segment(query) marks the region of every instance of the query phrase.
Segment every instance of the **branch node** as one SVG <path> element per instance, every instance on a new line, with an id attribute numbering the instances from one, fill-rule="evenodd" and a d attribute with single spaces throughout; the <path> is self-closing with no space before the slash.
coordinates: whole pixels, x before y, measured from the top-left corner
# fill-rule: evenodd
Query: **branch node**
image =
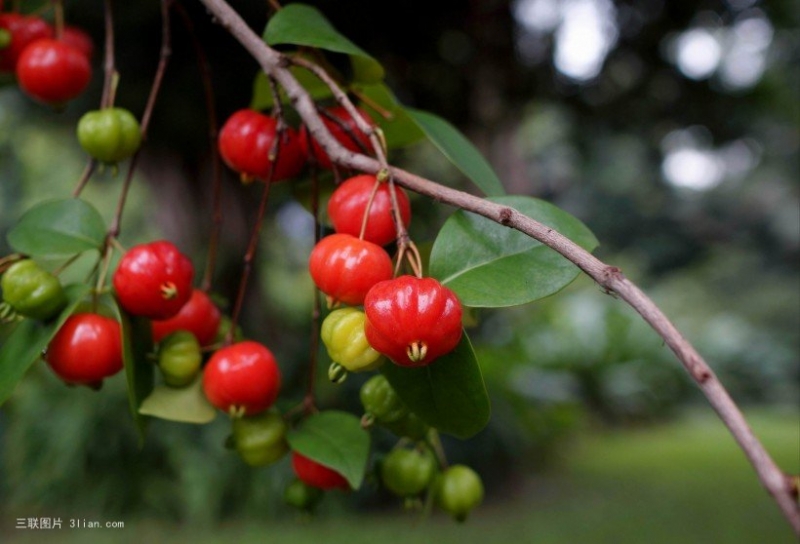
<path id="1" fill-rule="evenodd" d="M 794 475 L 787 476 L 787 485 L 790 495 L 797 501 L 800 497 L 800 474 Z"/>
<path id="2" fill-rule="evenodd" d="M 499 211 L 498 221 L 504 226 L 509 226 L 513 216 L 513 212 L 511 208 L 505 207 Z"/>
<path id="3" fill-rule="evenodd" d="M 700 384 L 704 384 L 709 380 L 710 380 L 712 376 L 711 372 L 705 369 L 700 369 L 696 374 L 697 380 Z"/>

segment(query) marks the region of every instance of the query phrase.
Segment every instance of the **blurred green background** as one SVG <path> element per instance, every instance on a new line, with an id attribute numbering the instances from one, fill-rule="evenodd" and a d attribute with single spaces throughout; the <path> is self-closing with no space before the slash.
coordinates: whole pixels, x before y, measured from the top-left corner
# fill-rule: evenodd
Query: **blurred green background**
<path id="1" fill-rule="evenodd" d="M 800 287 L 800 209 L 798 198 L 800 9 L 789 1 L 529 0 L 391 4 L 348 0 L 314 2 L 343 33 L 386 65 L 388 83 L 405 104 L 437 112 L 459 126 L 493 164 L 509 192 L 547 199 L 583 220 L 602 242 L 596 254 L 643 286 L 706 358 L 784 471 L 800 473 Z M 660 339 L 628 308 L 582 277 L 560 294 L 521 308 L 478 311 L 471 333 L 493 402 L 489 428 L 467 441 L 444 439 L 449 460 L 473 465 L 487 484 L 487 501 L 463 527 L 439 515 L 422 521 L 373 484 L 354 494 L 328 496 L 311 523 L 280 503 L 281 490 L 291 476 L 288 464 L 252 470 L 222 446 L 230 427 L 225 417 L 201 427 L 154 420 L 141 451 L 129 418 L 122 375 L 108 381 L 100 393 L 63 386 L 44 365 L 35 365 L 0 412 L 0 540 L 28 542 L 252 541 L 313 542 L 407 541 L 466 542 L 793 542 L 791 532 L 737 448 Z M 173 54 L 123 222 L 123 245 L 164 237 L 177 243 L 202 271 L 211 221 L 211 184 L 205 108 L 192 45 L 177 17 L 173 29 Z M 299 203 L 303 182 L 275 185 L 242 324 L 246 335 L 264 342 L 277 354 L 285 380 L 282 406 L 298 401 L 306 378 L 312 293 L 305 263 L 314 239 L 310 216 Z M 73 132 L 76 118 L 99 102 L 101 59 L 94 58 L 96 71 L 90 91 L 58 113 L 24 98 L 9 79 L 0 91 L 0 256 L 9 253 L 4 234 L 27 208 L 44 199 L 69 195 L 85 164 Z M 159 2 L 115 4 L 118 64 L 122 76 L 116 103 L 140 115 L 158 59 Z M 248 104 L 256 65 L 226 33 L 213 25 L 197 2 L 183 2 L 210 59 L 219 119 Z M 225 170 L 223 243 L 213 288 L 222 298 L 233 299 L 259 187 L 244 187 Z M 389 160 L 446 184 L 474 190 L 430 145 L 393 151 Z M 430 241 L 451 210 L 416 196 L 411 234 L 421 246 Z M 365 377 L 353 376 L 337 387 L 322 378 L 317 385 L 320 405 L 360 413 L 356 394 Z M 125 529 L 15 530 L 15 519 L 30 517 L 125 522 Z M 83 195 L 110 220 L 123 176 L 106 171 L 94 177 Z M 102 44 L 102 8 L 96 0 L 67 1 L 67 20 L 85 28 Z M 259 32 L 269 14 L 263 2 L 231 2 Z M 68 269 L 67 279 L 81 281 L 90 260 Z M 376 452 L 392 447 L 390 435 L 376 435 Z"/>

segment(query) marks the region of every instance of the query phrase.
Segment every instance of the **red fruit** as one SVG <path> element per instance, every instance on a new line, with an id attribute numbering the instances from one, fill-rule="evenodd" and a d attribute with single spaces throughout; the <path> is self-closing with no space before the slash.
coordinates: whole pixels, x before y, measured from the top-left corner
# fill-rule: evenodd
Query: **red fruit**
<path id="1" fill-rule="evenodd" d="M 193 266 L 190 260 L 185 256 L 169 241 L 157 241 L 135 246 L 126 252 L 120 261 L 113 278 L 113 283 L 117 298 L 120 304 L 128 313 L 156 320 L 168 319 L 176 315 L 189 300 L 192 294 Z"/>
<path id="2" fill-rule="evenodd" d="M 0 28 L 7 30 L 11 36 L 11 42 L 6 48 L 0 49 L 0 72 L 14 72 L 19 57 L 28 44 L 41 38 L 49 38 L 53 36 L 53 31 L 49 24 L 40 18 L 33 16 L 24 16 L 17 13 L 1 13 L 0 18 Z"/>
<path id="3" fill-rule="evenodd" d="M 44 357 L 47 363 L 58 376 L 67 383 L 84 384 L 92 386 L 99 386 L 103 379 L 116 373 L 123 368 L 120 324 L 111 318 L 91 313 L 78 313 L 70 316 L 49 343 Z"/>
<path id="4" fill-rule="evenodd" d="M 369 153 L 372 148 L 368 135 L 361 131 L 357 126 L 355 121 L 343 106 L 335 106 L 325 110 L 325 114 L 320 116 L 324 124 L 338 142 L 350 151 L 361 153 Z M 306 156 L 313 156 L 316 160 L 318 165 L 323 168 L 332 169 L 332 164 L 327 154 L 317 142 L 310 135 L 305 125 L 300 133 L 300 144 Z M 376 125 L 363 110 L 356 108 L 360 115 L 371 127 Z M 329 116 L 338 120 L 331 120 Z"/>
<path id="5" fill-rule="evenodd" d="M 349 483 L 342 475 L 331 469 L 293 450 L 292 455 L 292 466 L 298 478 L 306 484 L 312 487 L 325 490 L 336 489 L 350 489 Z"/>
<path id="6" fill-rule="evenodd" d="M 19 84 L 23 91 L 34 98 L 48 104 L 60 104 L 78 96 L 87 86 L 91 78 L 91 67 L 88 59 L 80 50 L 64 42 L 47 38 L 43 38 L 30 43 L 24 50 L 17 61 L 16 72 Z"/>
<path id="7" fill-rule="evenodd" d="M 61 41 L 70 45 L 81 51 L 90 61 L 94 52 L 94 43 L 91 37 L 81 28 L 75 26 L 65 25 L 62 31 Z"/>
<path id="8" fill-rule="evenodd" d="M 313 280 L 317 287 L 330 298 L 332 302 L 340 302 L 354 306 L 362 304 L 367 293 L 376 283 L 390 279 L 393 274 L 391 259 L 383 248 L 375 244 L 347 234 L 332 234 L 324 238 L 315 246 L 310 255 L 309 268 Z"/>
<path id="9" fill-rule="evenodd" d="M 209 360 L 203 374 L 203 386 L 206 397 L 216 407 L 233 415 L 253 415 L 270 408 L 277 398 L 281 381 L 279 368 L 271 351 L 259 343 L 251 341 L 244 341 L 223 348 L 215 352 Z"/>
<path id="10" fill-rule="evenodd" d="M 257 178 L 265 181 L 269 176 L 272 163 L 269 157 L 277 130 L 277 122 L 274 118 L 250 109 L 242 109 L 230 116 L 221 129 L 218 141 L 220 154 L 227 165 L 241 174 L 244 179 Z M 305 156 L 299 143 L 297 133 L 292 127 L 285 127 L 271 179 L 275 182 L 295 177 L 299 174 L 305 163 Z"/>
<path id="11" fill-rule="evenodd" d="M 204 347 L 214 343 L 221 318 L 221 312 L 205 292 L 198 289 L 194 289 L 189 300 L 176 315 L 168 319 L 152 321 L 152 331 L 153 341 L 157 343 L 170 333 L 180 330 L 190 331 L 196 338 L 199 344 Z"/>
<path id="12" fill-rule="evenodd" d="M 327 210 L 336 232 L 360 236 L 364 214 L 377 181 L 376 176 L 364 174 L 347 179 L 336 188 L 329 201 Z M 389 184 L 381 181 L 369 207 L 369 212 L 364 239 L 382 246 L 396 240 L 396 227 L 392 210 L 392 199 Z M 395 194 L 403 223 L 407 226 L 410 220 L 411 214 L 408 197 L 402 188 L 395 186 Z"/>
<path id="13" fill-rule="evenodd" d="M 370 290 L 364 302 L 366 316 L 365 333 L 368 341 L 375 350 L 384 354 L 399 366 L 424 366 L 455 348 L 462 336 L 462 307 L 456 295 L 433 278 L 418 278 L 411 276 L 402 276 L 377 284 Z"/>

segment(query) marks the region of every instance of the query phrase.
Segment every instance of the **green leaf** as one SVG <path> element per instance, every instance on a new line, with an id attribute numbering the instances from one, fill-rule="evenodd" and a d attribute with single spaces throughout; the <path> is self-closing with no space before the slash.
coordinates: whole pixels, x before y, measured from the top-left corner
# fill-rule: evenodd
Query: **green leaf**
<path id="1" fill-rule="evenodd" d="M 390 115 L 388 119 L 373 109 L 369 111 L 371 117 L 379 126 L 382 130 L 387 143 L 387 147 L 391 149 L 404 147 L 420 141 L 425 135 L 414 120 L 410 117 L 389 88 L 383 83 L 368 85 L 354 85 L 355 90 L 378 105 Z M 366 102 L 362 102 L 361 106 L 371 107 Z"/>
<path id="2" fill-rule="evenodd" d="M 370 446 L 370 435 L 361 426 L 360 419 L 352 414 L 340 411 L 326 410 L 312 415 L 303 421 L 300 427 L 287 433 L 287 439 L 292 449 L 313 460 L 336 471 L 346 478 L 353 489 L 358 489 L 363 481 L 367 465 Z"/>
<path id="3" fill-rule="evenodd" d="M 89 286 L 74 284 L 64 288 L 68 303 L 57 318 L 47 323 L 32 319 L 24 319 L 15 325 L 12 332 L 5 338 L 0 351 L 0 406 L 12 395 L 14 389 L 31 365 L 40 358 L 43 351 L 56 333 L 89 291 Z"/>
<path id="4" fill-rule="evenodd" d="M 465 331 L 458 346 L 451 352 L 437 359 L 427 366 L 418 368 L 404 367 L 390 363 L 382 365 L 381 371 L 410 410 L 431 426 L 462 439 L 469 438 L 484 428 L 489 420 L 491 411 L 489 399 L 478 362 L 469 339 Z"/>
<path id="5" fill-rule="evenodd" d="M 129 408 L 135 424 L 139 438 L 140 446 L 144 443 L 147 421 L 146 415 L 139 411 L 143 401 L 153 392 L 155 380 L 155 364 L 148 359 L 148 354 L 153 345 L 150 320 L 139 316 L 131 316 L 117 305 L 116 312 L 121 324 L 123 344 L 123 359 L 128 387 Z"/>
<path id="6" fill-rule="evenodd" d="M 481 189 L 487 196 L 497 196 L 504 195 L 505 191 L 497 175 L 489 164 L 475 147 L 459 130 L 446 120 L 432 113 L 412 108 L 406 106 L 405 111 L 430 140 L 445 156 L 452 163 Z"/>
<path id="7" fill-rule="evenodd" d="M 524 304 L 553 294 L 572 282 L 580 272 L 578 268 L 554 250 L 520 232 L 498 224 L 486 218 L 459 210 L 447 220 L 436 238 L 431 256 L 430 273 L 457 294 L 464 305 L 474 307 L 504 307 Z M 599 244 L 591 231 L 575 217 L 544 201 L 524 196 L 507 196 L 488 200 L 511 207 L 558 231 L 585 249 L 591 251 Z"/>
<path id="8" fill-rule="evenodd" d="M 70 198 L 42 202 L 24 213 L 14 228 L 10 230 L 7 236 L 8 243 L 15 251 L 33 256 L 52 257 L 68 256 L 92 249 L 101 249 L 105 241 L 106 229 L 103 219 L 97 210 L 87 202 L 76 198 Z"/>
<path id="9" fill-rule="evenodd" d="M 139 409 L 140 414 L 156 417 L 167 420 L 187 423 L 202 424 L 209 423 L 215 419 L 217 412 L 207 399 L 202 388 L 202 373 L 190 384 L 184 387 L 172 387 L 164 385 L 159 385 L 155 387 L 150 395 L 143 400 Z"/>
<path id="10" fill-rule="evenodd" d="M 317 77 L 306 69 L 298 66 L 294 66 L 289 69 L 298 81 L 309 93 L 313 100 L 319 100 L 332 96 L 332 92 L 330 88 Z M 260 110 L 264 110 L 273 107 L 274 103 L 272 90 L 271 90 L 268 79 L 264 72 L 259 72 L 254 79 L 253 88 L 253 93 L 250 106 L 251 109 Z M 289 99 L 284 90 L 280 88 L 279 93 L 279 97 L 282 103 L 288 103 Z"/>
<path id="11" fill-rule="evenodd" d="M 356 81 L 374 83 L 382 80 L 385 72 L 379 62 L 336 30 L 323 14 L 314 7 L 300 3 L 294 3 L 285 6 L 270 19 L 263 34 L 264 41 L 270 46 L 285 44 L 313 47 L 336 53 L 342 53 L 350 56 Z"/>

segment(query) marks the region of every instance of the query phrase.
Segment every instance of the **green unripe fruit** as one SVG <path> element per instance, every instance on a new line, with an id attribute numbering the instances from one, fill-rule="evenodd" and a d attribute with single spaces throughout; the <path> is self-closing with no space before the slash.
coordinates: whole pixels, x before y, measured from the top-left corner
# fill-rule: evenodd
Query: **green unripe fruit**
<path id="1" fill-rule="evenodd" d="M 382 374 L 377 374 L 364 383 L 360 390 L 360 399 L 366 412 L 375 418 L 378 422 L 383 424 L 398 421 L 405 417 L 409 413 L 408 409 Z"/>
<path id="2" fill-rule="evenodd" d="M 330 357 L 335 362 L 340 364 L 350 372 L 356 372 L 374 370 L 382 363 L 381 354 L 372 348 L 366 338 L 364 327 L 366 316 L 363 312 L 353 308 L 341 308 L 331 312 L 322 323 L 320 335 Z"/>
<path id="3" fill-rule="evenodd" d="M 77 137 L 82 148 L 92 157 L 102 162 L 114 164 L 131 156 L 139 149 L 142 137 L 139 122 L 128 110 L 120 108 L 108 108 L 88 112 L 80 118 L 77 128 Z"/>
<path id="4" fill-rule="evenodd" d="M 400 448 L 391 451 L 384 459 L 381 465 L 381 479 L 385 487 L 394 494 L 400 497 L 408 497 L 418 495 L 428 487 L 436 474 L 437 464 L 435 459 L 429 450 L 425 449 L 421 451 L 416 449 L 411 450 Z"/>
<path id="5" fill-rule="evenodd" d="M 15 310 L 20 315 L 44 321 L 58 314 L 67 304 L 67 299 L 59 279 L 39 266 L 36 262 L 30 259 L 25 259 L 12 264 L 4 273 L 0 282 L 2 288 L 3 300 Z"/>
<path id="6" fill-rule="evenodd" d="M 295 479 L 287 486 L 284 492 L 284 501 L 289 505 L 302 510 L 310 511 L 316 506 L 323 496 L 324 492 L 318 488 L 310 486 L 298 479 Z"/>
<path id="7" fill-rule="evenodd" d="M 201 348 L 195 336 L 190 331 L 178 330 L 165 337 L 159 344 L 158 363 L 166 384 L 173 387 L 182 387 L 191 383 L 200 371 L 202 360 Z"/>
<path id="8" fill-rule="evenodd" d="M 484 494 L 483 484 L 479 476 L 470 468 L 464 465 L 453 465 L 442 473 L 436 483 L 435 497 L 438 506 L 453 517 L 456 521 L 461 522 L 465 521 L 469 513 L 482 502 Z"/>
<path id="9" fill-rule="evenodd" d="M 253 416 L 247 416 L 233 419 L 233 438 L 234 446 L 239 455 L 250 466 L 262 466 L 274 463 L 281 459 L 290 450 L 286 438 L 287 426 L 281 415 L 274 411 L 267 411 Z"/>

